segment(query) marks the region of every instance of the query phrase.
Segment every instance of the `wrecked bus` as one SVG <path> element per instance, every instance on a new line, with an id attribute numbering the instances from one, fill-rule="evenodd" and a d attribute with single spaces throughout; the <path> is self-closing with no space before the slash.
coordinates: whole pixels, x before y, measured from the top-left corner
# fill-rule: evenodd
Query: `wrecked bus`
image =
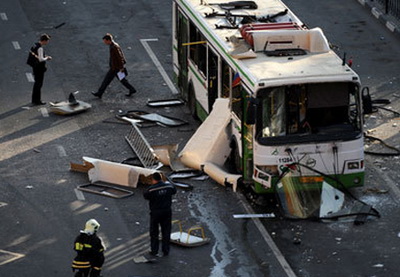
<path id="1" fill-rule="evenodd" d="M 230 159 L 235 171 L 241 174 L 243 184 L 247 184 L 257 193 L 270 192 L 286 172 L 290 171 L 297 181 L 297 187 L 304 188 L 319 186 L 324 182 L 336 187 L 342 186 L 349 187 L 363 186 L 364 179 L 363 125 L 359 76 L 331 48 L 321 29 L 317 28 L 309 29 L 282 1 L 232 1 L 220 0 L 215 4 L 201 0 L 173 0 L 173 61 L 175 82 L 194 116 L 204 120 L 209 116 L 217 99 L 226 99 L 229 103 L 226 108 L 231 117 L 225 131 L 229 134 Z"/>

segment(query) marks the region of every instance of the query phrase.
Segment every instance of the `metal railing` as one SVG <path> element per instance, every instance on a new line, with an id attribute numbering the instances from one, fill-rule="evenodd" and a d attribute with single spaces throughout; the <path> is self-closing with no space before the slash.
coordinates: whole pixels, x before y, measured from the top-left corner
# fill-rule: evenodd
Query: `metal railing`
<path id="1" fill-rule="evenodd" d="M 135 123 L 131 123 L 133 124 L 129 133 L 125 138 L 133 150 L 134 151 L 145 168 L 154 168 L 158 166 L 158 161 L 155 153 L 153 149 L 148 142 Z"/>
<path id="2" fill-rule="evenodd" d="M 400 0 L 371 0 L 371 2 L 375 2 L 379 3 L 380 6 L 381 4 L 384 13 L 390 15 L 394 16 L 396 19 L 400 19 Z"/>

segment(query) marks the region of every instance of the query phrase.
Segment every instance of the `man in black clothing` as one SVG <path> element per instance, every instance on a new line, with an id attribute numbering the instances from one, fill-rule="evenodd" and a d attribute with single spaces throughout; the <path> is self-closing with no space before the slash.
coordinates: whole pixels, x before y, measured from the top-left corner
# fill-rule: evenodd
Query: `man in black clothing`
<path id="1" fill-rule="evenodd" d="M 172 201 L 172 195 L 176 194 L 176 189 L 173 185 L 162 182 L 162 178 L 160 173 L 157 172 L 152 175 L 152 184 L 143 194 L 145 199 L 149 200 L 150 214 L 150 234 L 151 250 L 150 254 L 154 256 L 158 255 L 159 245 L 159 226 L 161 227 L 162 239 L 162 251 L 165 257 L 169 254 L 170 246 L 171 225 L 172 213 L 171 207 Z"/>
<path id="2" fill-rule="evenodd" d="M 100 277 L 101 268 L 104 262 L 104 252 L 105 248 L 103 245 L 101 238 L 98 237 L 96 233 L 100 226 L 98 222 L 94 219 L 91 219 L 86 222 L 85 228 L 76 238 L 74 244 L 74 249 L 77 253 L 77 255 L 73 261 L 72 266 L 73 271 L 78 270 L 75 275 L 75 277 Z"/>
<path id="3" fill-rule="evenodd" d="M 31 48 L 30 53 L 30 57 L 33 62 L 29 64 L 32 66 L 34 78 L 34 84 L 32 94 L 32 105 L 43 105 L 47 103 L 41 101 L 41 89 L 43 84 L 44 78 L 44 74 L 47 70 L 46 65 L 46 61 L 53 59 L 51 56 L 46 56 L 44 50 L 43 46 L 47 45 L 50 39 L 50 36 L 46 34 L 42 34 L 38 42 Z"/>
<path id="4" fill-rule="evenodd" d="M 105 91 L 108 86 L 115 77 L 119 79 L 123 86 L 125 86 L 129 91 L 125 96 L 130 96 L 134 93 L 136 93 L 136 89 L 129 83 L 126 77 L 128 73 L 125 67 L 126 61 L 122 50 L 118 43 L 113 40 L 113 36 L 108 33 L 103 37 L 104 44 L 109 45 L 110 49 L 110 57 L 109 64 L 110 68 L 103 80 L 101 85 L 97 92 L 91 92 L 95 96 L 101 98 Z"/>

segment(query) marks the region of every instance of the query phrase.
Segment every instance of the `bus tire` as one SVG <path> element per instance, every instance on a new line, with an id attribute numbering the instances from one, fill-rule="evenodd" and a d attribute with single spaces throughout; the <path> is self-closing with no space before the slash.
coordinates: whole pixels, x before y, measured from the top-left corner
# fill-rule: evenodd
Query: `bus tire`
<path id="1" fill-rule="evenodd" d="M 188 107 L 193 118 L 197 120 L 198 119 L 196 105 L 196 101 L 194 89 L 192 85 L 189 86 L 188 103 L 187 101 Z"/>
<path id="2" fill-rule="evenodd" d="M 230 159 L 231 166 L 235 174 L 240 174 L 242 173 L 242 166 L 241 159 L 239 151 L 239 148 L 237 143 L 236 140 L 232 140 L 231 145 L 231 151 L 229 159 Z"/>

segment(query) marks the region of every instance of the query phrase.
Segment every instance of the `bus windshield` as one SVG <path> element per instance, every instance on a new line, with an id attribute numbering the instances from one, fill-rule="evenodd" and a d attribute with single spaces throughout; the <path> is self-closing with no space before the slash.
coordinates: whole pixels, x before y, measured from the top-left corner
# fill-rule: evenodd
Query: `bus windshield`
<path id="1" fill-rule="evenodd" d="M 341 139 L 353 139 L 361 134 L 361 113 L 358 86 L 352 83 L 341 82 L 339 83 L 322 83 L 295 85 L 269 88 L 259 91 L 258 96 L 260 107 L 258 110 L 257 123 L 257 137 L 261 144 L 266 144 L 274 143 L 281 144 L 301 139 L 307 141 Z"/>

